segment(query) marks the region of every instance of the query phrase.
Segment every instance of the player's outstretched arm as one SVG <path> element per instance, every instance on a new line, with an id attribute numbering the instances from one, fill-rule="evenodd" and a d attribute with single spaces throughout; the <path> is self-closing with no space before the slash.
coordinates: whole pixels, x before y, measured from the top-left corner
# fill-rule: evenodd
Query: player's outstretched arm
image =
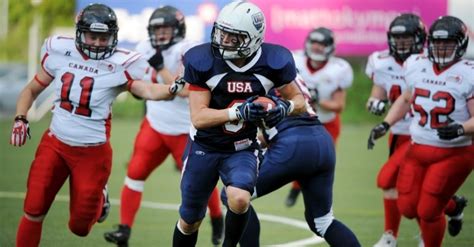
<path id="1" fill-rule="evenodd" d="M 35 100 L 38 96 L 51 82 L 54 79 L 46 73 L 42 67 L 35 76 L 25 87 L 20 93 L 17 102 L 16 109 L 16 113 L 13 126 L 11 135 L 10 144 L 14 146 L 21 146 L 25 144 L 27 137 L 30 137 L 29 128 L 29 124 L 27 118 L 27 113 L 29 109 L 32 105 Z"/>
<path id="2" fill-rule="evenodd" d="M 174 82 L 178 76 L 174 76 L 166 67 L 157 72 L 163 79 L 164 83 L 170 85 Z M 179 92 L 177 94 L 178 96 L 183 97 L 188 97 L 189 95 L 189 87 L 187 83 L 184 88 Z"/>
<path id="3" fill-rule="evenodd" d="M 148 100 L 166 100 L 171 99 L 179 92 L 183 89 L 185 85 L 185 81 L 181 78 L 179 78 L 169 85 L 165 84 L 154 84 L 146 82 L 147 81 L 137 80 L 133 81 L 130 86 L 129 91 L 133 94 L 141 98 Z"/>

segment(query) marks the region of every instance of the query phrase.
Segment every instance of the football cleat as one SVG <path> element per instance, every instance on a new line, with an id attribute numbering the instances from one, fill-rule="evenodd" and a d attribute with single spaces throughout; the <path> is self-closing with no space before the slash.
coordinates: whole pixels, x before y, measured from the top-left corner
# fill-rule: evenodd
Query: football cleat
<path id="1" fill-rule="evenodd" d="M 453 212 L 449 214 L 447 214 L 449 218 L 448 223 L 448 232 L 452 237 L 457 236 L 460 232 L 462 228 L 463 222 L 463 211 L 466 206 L 468 201 L 465 197 L 461 196 L 454 195 L 453 198 L 456 204 L 456 206 Z"/>
<path id="2" fill-rule="evenodd" d="M 377 243 L 372 246 L 374 247 L 397 247 L 397 242 L 395 237 L 394 236 L 392 231 L 388 231 L 384 233 L 383 234 L 382 236 Z"/>
<path id="3" fill-rule="evenodd" d="M 130 237 L 131 232 L 131 228 L 127 225 L 125 225 L 121 224 L 117 226 L 117 230 L 109 232 L 104 233 L 104 237 L 107 242 L 113 243 L 117 245 L 119 247 L 128 247 L 128 241 Z"/>
<path id="4" fill-rule="evenodd" d="M 295 205 L 296 202 L 300 192 L 300 189 L 298 189 L 292 188 L 289 193 L 286 199 L 285 204 L 287 207 L 291 207 Z"/>
<path id="5" fill-rule="evenodd" d="M 110 204 L 108 193 L 108 190 L 107 185 L 106 185 L 103 190 L 104 202 L 102 207 L 102 211 L 100 216 L 97 221 L 99 223 L 101 223 L 105 221 L 109 214 L 111 205 Z"/>
<path id="6" fill-rule="evenodd" d="M 220 217 L 212 218 L 211 217 L 212 235 L 212 243 L 217 246 L 221 244 L 222 242 L 224 230 L 224 219 L 221 215 Z"/>

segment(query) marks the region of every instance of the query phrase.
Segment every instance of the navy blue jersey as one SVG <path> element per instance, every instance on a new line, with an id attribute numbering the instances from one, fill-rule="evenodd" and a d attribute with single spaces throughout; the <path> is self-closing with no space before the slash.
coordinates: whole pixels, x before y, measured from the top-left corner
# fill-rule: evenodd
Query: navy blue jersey
<path id="1" fill-rule="evenodd" d="M 281 46 L 269 44 L 262 44 L 261 48 L 251 57 L 246 65 L 240 68 L 228 61 L 218 58 L 213 54 L 211 44 L 207 43 L 191 48 L 184 56 L 184 64 L 185 68 L 184 79 L 190 84 L 190 90 L 210 90 L 211 96 L 209 107 L 215 109 L 225 109 L 241 103 L 251 96 L 256 95 L 264 96 L 273 88 L 288 84 L 296 78 L 296 70 L 293 58 L 289 50 Z M 235 151 L 241 148 L 246 146 L 241 143 L 254 143 L 256 138 L 257 126 L 249 122 L 235 121 L 218 126 L 191 131 L 190 135 L 193 140 L 208 148 L 219 151 Z"/>

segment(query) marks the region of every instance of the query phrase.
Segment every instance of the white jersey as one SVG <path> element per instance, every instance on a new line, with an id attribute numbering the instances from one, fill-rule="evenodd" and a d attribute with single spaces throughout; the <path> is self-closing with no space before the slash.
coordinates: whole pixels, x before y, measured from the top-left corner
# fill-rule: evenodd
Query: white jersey
<path id="1" fill-rule="evenodd" d="M 189 102 L 187 97 L 176 96 L 173 100 L 165 101 L 146 101 L 147 109 L 146 116 L 152 128 L 161 133 L 169 135 L 189 134 L 190 122 Z M 196 43 L 187 40 L 183 40 L 162 51 L 162 53 L 164 60 L 164 66 L 174 75 L 183 75 L 184 69 L 182 62 L 182 58 L 185 52 L 196 44 Z M 149 40 L 140 42 L 135 49 L 144 55 L 147 59 L 154 55 L 156 51 L 151 45 Z M 159 75 L 157 79 L 157 72 L 150 67 L 147 71 L 146 79 L 155 83 L 163 83 L 163 80 Z"/>
<path id="2" fill-rule="evenodd" d="M 407 59 L 404 65 L 405 73 L 405 80 L 409 89 L 412 93 L 413 98 L 412 103 L 412 109 L 414 117 L 409 129 L 413 140 L 416 143 L 440 147 L 455 147 L 472 145 L 472 137 L 468 136 L 462 136 L 452 140 L 441 140 L 437 134 L 436 128 L 443 126 L 448 122 L 448 117 L 458 123 L 462 123 L 466 121 L 471 117 L 468 111 L 467 105 L 467 101 L 474 99 L 474 62 L 463 60 L 459 61 L 443 71 L 437 71 L 433 64 L 426 56 L 420 55 L 416 55 Z"/>
<path id="3" fill-rule="evenodd" d="M 52 111 L 53 115 L 49 130 L 60 140 L 71 145 L 82 145 L 102 143 L 107 142 L 106 129 L 106 123 L 111 119 L 111 108 L 113 101 L 118 94 L 127 89 L 127 83 L 141 79 L 144 75 L 148 63 L 143 59 L 139 53 L 121 49 L 117 49 L 111 57 L 103 60 L 93 60 L 84 56 L 76 47 L 74 38 L 58 36 L 52 36 L 45 41 L 41 51 L 41 64 L 43 68 L 53 79 L 52 83 L 56 97 Z"/>
<path id="4" fill-rule="evenodd" d="M 330 57 L 326 64 L 319 70 L 315 71 L 308 66 L 308 60 L 303 52 L 294 53 L 295 65 L 306 84 L 309 89 L 317 89 L 321 100 L 327 100 L 331 99 L 333 93 L 340 89 L 347 89 L 352 85 L 353 79 L 353 72 L 349 63 L 343 59 L 336 57 Z M 328 123 L 336 118 L 336 113 L 331 111 L 326 110 L 316 106 L 319 119 L 322 123 Z"/>
<path id="5" fill-rule="evenodd" d="M 374 84 L 383 88 L 387 93 L 386 97 L 392 105 L 398 97 L 406 90 L 406 84 L 403 75 L 403 66 L 396 61 L 394 57 L 389 54 L 389 50 L 382 51 L 377 51 L 371 54 L 369 57 L 365 72 L 368 77 L 371 78 Z M 390 129 L 393 134 L 405 135 L 409 135 L 409 128 L 411 121 L 411 116 L 408 112 L 403 119 L 395 123 Z"/>

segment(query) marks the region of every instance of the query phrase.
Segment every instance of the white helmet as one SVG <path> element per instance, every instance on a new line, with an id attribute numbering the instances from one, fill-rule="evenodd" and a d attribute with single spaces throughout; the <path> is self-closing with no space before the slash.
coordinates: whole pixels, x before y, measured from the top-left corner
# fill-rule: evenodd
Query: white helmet
<path id="1" fill-rule="evenodd" d="M 265 18 L 262 11 L 254 4 L 244 1 L 233 1 L 225 6 L 220 12 L 214 25 L 211 37 L 213 47 L 217 48 L 223 59 L 228 59 L 245 58 L 250 56 L 259 49 L 264 39 L 265 27 Z M 231 46 L 222 44 L 223 32 L 235 34 L 244 38 L 236 42 L 236 46 Z"/>

